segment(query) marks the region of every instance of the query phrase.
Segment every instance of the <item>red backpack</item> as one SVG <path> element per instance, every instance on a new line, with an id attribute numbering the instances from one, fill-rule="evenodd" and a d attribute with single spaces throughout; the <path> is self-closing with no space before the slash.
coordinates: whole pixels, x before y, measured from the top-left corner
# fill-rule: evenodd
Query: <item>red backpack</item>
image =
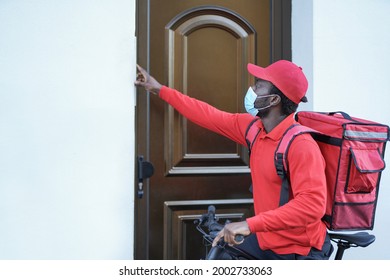
<path id="1" fill-rule="evenodd" d="M 303 133 L 310 133 L 319 146 L 326 163 L 327 195 L 327 201 L 326 212 L 323 219 L 329 230 L 360 230 L 373 229 L 381 172 L 385 169 L 384 155 L 386 142 L 390 140 L 389 126 L 366 120 L 351 117 L 343 112 L 324 113 L 314 112 L 299 112 L 294 116 L 299 123 L 289 127 L 282 137 L 276 149 L 274 158 L 276 171 L 282 180 L 282 185 L 279 206 L 288 202 L 290 191 L 287 156 L 290 145 L 295 137 Z M 259 132 L 259 127 L 253 124 L 260 119 L 255 119 L 248 127 L 245 136 L 250 155 L 251 148 Z"/>

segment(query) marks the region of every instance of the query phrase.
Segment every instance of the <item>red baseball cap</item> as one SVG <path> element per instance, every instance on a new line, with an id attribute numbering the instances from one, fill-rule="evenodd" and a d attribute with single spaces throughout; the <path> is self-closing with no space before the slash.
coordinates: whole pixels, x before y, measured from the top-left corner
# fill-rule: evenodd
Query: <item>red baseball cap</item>
<path id="1" fill-rule="evenodd" d="M 268 66 L 264 68 L 250 63 L 247 66 L 248 72 L 254 76 L 261 79 L 268 81 L 275 85 L 282 93 L 292 101 L 297 104 L 301 102 L 307 102 L 305 95 L 308 88 L 308 82 L 302 70 L 302 68 L 289 61 L 285 60 L 279 60 Z"/>

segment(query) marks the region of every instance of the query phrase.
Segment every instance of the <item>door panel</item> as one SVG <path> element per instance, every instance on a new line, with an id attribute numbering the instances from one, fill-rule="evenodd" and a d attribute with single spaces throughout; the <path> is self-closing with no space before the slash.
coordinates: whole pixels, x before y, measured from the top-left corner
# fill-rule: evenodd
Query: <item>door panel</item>
<path id="1" fill-rule="evenodd" d="M 230 11 L 221 8 L 209 7 L 201 7 L 179 14 L 166 26 L 167 62 L 168 85 L 184 93 L 215 106 L 225 111 L 236 112 L 242 111 L 243 93 L 248 83 L 248 76 L 244 66 L 250 61 L 254 61 L 255 53 L 255 31 L 251 25 Z M 168 161 L 166 173 L 172 175 L 214 173 L 214 174 L 231 173 L 234 167 L 235 173 L 249 173 L 246 154 L 242 147 L 221 136 L 188 122 L 171 107 L 167 107 L 166 135 L 167 139 L 165 148 L 168 154 Z M 237 79 L 238 75 L 244 79 Z M 217 147 L 212 143 L 218 143 Z"/>
<path id="2" fill-rule="evenodd" d="M 158 98 L 139 90 L 137 98 L 137 153 L 153 163 L 155 170 L 154 175 L 143 183 L 144 196 L 136 199 L 135 259 L 154 259 L 201 258 L 199 235 L 192 224 L 193 220 L 207 210 L 207 204 L 217 204 L 221 201 L 225 202 L 218 215 L 225 216 L 235 215 L 233 219 L 244 219 L 251 211 L 250 194 L 248 190 L 250 181 L 247 153 L 246 149 L 225 138 L 191 123 Z M 190 96 L 204 101 L 220 109 L 231 112 L 244 112 L 243 101 L 245 92 L 252 81 L 246 70 L 246 64 L 250 62 L 265 66 L 276 58 L 290 59 L 281 55 L 286 52 L 280 41 L 289 47 L 290 41 L 284 42 L 279 35 L 280 28 L 274 29 L 275 16 L 285 14 L 288 7 L 274 4 L 280 1 L 258 0 L 228 1 L 220 0 L 211 1 L 193 0 L 155 0 L 143 1 L 139 0 L 138 5 L 138 63 L 146 68 L 157 80 Z M 247 201 L 245 205 L 235 202 L 243 200 Z M 277 34 L 279 39 L 275 40 Z"/>

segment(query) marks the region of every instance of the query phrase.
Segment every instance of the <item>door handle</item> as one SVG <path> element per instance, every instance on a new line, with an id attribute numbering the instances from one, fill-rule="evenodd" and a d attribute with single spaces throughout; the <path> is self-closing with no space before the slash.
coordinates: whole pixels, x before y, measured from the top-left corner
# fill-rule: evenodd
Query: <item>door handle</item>
<path id="1" fill-rule="evenodd" d="M 154 173 L 154 169 L 153 164 L 147 161 L 145 161 L 143 156 L 139 154 L 138 159 L 138 198 L 142 198 L 144 193 L 143 186 L 143 180 L 151 177 Z"/>

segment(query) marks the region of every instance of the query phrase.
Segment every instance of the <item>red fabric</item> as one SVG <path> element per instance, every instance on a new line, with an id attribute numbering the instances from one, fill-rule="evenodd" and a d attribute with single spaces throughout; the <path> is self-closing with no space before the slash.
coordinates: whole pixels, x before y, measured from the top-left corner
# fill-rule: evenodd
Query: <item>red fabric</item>
<path id="1" fill-rule="evenodd" d="M 251 232 L 256 232 L 260 246 L 263 250 L 270 249 L 279 254 L 297 253 L 303 255 L 307 255 L 312 247 L 321 249 L 325 238 L 326 226 L 321 220 L 325 212 L 326 194 L 325 164 L 316 142 L 307 134 L 297 136 L 291 145 L 288 154 L 291 186 L 294 198 L 282 207 L 278 207 L 280 195 L 281 180 L 276 173 L 274 162 L 274 154 L 276 147 L 284 132 L 295 121 L 291 114 L 268 134 L 264 130 L 261 122 L 255 122 L 262 130 L 252 148 L 250 165 L 253 185 L 255 216 L 247 219 Z M 160 92 L 160 97 L 171 105 L 188 119 L 197 124 L 229 138 L 234 141 L 246 146 L 245 137 L 245 131 L 253 118 L 250 114 L 229 113 L 221 111 L 201 101 L 196 100 L 168 87 L 163 87 Z"/>
<path id="2" fill-rule="evenodd" d="M 270 82 L 276 86 L 280 90 L 291 100 L 298 105 L 301 101 L 301 99 L 305 96 L 308 86 L 308 82 L 302 70 L 302 68 L 289 61 L 285 60 L 279 60 L 265 68 L 249 63 L 247 67 L 249 73 L 256 77 Z"/>

